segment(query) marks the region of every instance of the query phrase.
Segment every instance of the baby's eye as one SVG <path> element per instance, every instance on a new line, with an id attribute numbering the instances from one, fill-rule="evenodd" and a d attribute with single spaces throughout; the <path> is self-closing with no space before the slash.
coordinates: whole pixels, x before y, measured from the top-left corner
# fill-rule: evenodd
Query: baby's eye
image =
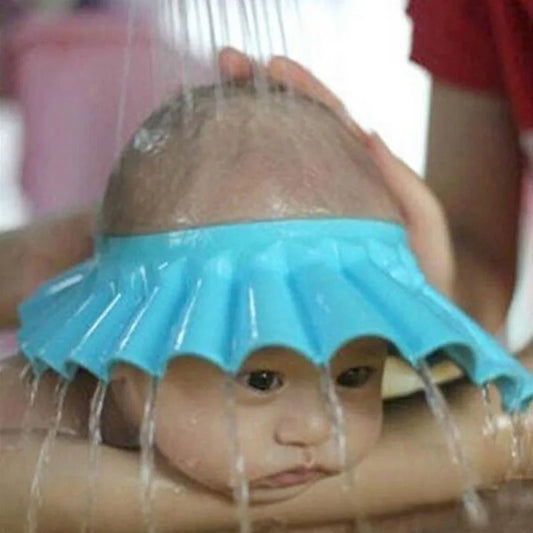
<path id="1" fill-rule="evenodd" d="M 372 375 L 374 371 L 373 367 L 364 366 L 356 367 L 350 368 L 339 374 L 336 380 L 336 384 L 339 386 L 349 388 L 356 388 L 364 386 L 368 381 Z"/>
<path id="2" fill-rule="evenodd" d="M 283 385 L 283 378 L 279 373 L 267 370 L 258 370 L 239 375 L 238 380 L 242 385 L 263 392 L 272 391 L 281 388 Z"/>

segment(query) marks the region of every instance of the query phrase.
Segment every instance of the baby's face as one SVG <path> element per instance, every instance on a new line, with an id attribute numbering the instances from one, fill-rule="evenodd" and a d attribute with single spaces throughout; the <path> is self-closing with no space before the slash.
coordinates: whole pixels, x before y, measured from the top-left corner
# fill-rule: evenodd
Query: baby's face
<path id="1" fill-rule="evenodd" d="M 335 391 L 343 410 L 346 433 L 346 455 L 344 463 L 339 454 L 338 440 L 335 436 L 331 402 L 327 400 L 323 372 L 298 354 L 284 348 L 268 348 L 255 353 L 245 362 L 236 378 L 229 378 L 218 368 L 197 358 L 184 358 L 173 361 L 158 389 L 156 408 L 156 444 L 160 452 L 175 466 L 190 478 L 215 490 L 231 495 L 234 486 L 232 472 L 236 459 L 234 451 L 235 439 L 230 435 L 231 419 L 234 415 L 238 428 L 238 441 L 244 460 L 252 502 L 275 501 L 295 496 L 322 478 L 340 473 L 345 466 L 352 467 L 362 460 L 379 438 L 382 419 L 381 383 L 386 351 L 386 342 L 368 338 L 353 342 L 341 349 L 331 363 L 330 368 Z M 146 376 L 131 369 L 122 370 L 127 380 L 126 410 L 134 423 L 140 425 L 148 383 Z"/>

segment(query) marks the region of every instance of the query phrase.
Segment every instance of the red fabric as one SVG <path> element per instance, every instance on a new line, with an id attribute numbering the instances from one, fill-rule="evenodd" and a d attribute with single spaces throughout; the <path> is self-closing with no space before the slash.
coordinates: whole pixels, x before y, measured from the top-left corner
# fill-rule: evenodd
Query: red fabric
<path id="1" fill-rule="evenodd" d="M 502 93 L 508 98 L 512 105 L 516 121 L 521 129 L 533 129 L 533 0 L 410 0 L 408 12 L 414 23 L 413 34 L 412 59 L 426 68 L 437 78 L 475 90 L 486 90 Z"/>

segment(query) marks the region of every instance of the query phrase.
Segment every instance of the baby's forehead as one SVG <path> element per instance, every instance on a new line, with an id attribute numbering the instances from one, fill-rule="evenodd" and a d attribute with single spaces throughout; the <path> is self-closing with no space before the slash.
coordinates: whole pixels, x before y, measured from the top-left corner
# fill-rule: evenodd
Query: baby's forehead
<path id="1" fill-rule="evenodd" d="M 379 173 L 365 149 L 330 112 L 311 102 L 292 101 L 285 95 L 271 95 L 267 98 L 244 94 L 219 106 L 212 102 L 196 114 L 178 116 L 174 122 L 167 120 L 167 132 L 160 129 L 161 122 L 149 125 L 161 141 L 154 149 L 143 149 L 142 141 L 151 131 L 144 125 L 125 152 L 120 165 L 111 180 L 104 204 L 102 231 L 115 234 L 146 233 L 229 222 L 286 218 L 331 217 L 341 216 L 388 219 L 399 222 L 399 215 L 380 178 Z"/>
<path id="2" fill-rule="evenodd" d="M 338 348 L 330 358 L 333 362 L 337 359 L 342 361 L 348 358 L 352 359 L 366 359 L 371 360 L 375 358 L 379 359 L 390 353 L 389 341 L 380 337 L 368 337 L 353 338 Z M 256 350 L 251 353 L 244 362 L 244 366 L 254 366 L 270 362 L 283 366 L 293 366 L 305 362 L 309 363 L 310 367 L 316 370 L 316 364 L 309 362 L 307 358 L 301 353 L 291 347 L 290 346 L 266 346 Z"/>

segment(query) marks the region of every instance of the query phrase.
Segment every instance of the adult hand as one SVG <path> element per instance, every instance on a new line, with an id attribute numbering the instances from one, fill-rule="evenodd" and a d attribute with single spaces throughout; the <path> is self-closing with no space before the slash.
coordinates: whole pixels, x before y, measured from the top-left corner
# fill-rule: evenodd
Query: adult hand
<path id="1" fill-rule="evenodd" d="M 93 247 L 92 240 L 95 210 L 86 210 L 55 218 L 42 220 L 20 229 L 0 234 L 0 329 L 17 326 L 17 307 L 21 300 L 30 294 L 39 284 L 91 255 Z"/>
<path id="2" fill-rule="evenodd" d="M 294 61 L 284 57 L 274 57 L 265 65 L 258 65 L 246 55 L 232 48 L 225 48 L 219 54 L 219 64 L 223 77 L 240 82 L 250 81 L 255 76 L 262 76 L 268 81 L 299 92 L 330 108 L 351 131 L 355 138 L 363 142 L 380 170 L 386 185 L 400 207 L 410 238 L 411 247 L 417 256 L 422 269 L 431 283 L 446 295 L 452 295 L 455 272 L 455 263 L 447 221 L 440 203 L 423 181 L 403 162 L 392 153 L 381 138 L 375 134 L 367 134 L 349 115 L 341 101 L 321 82 L 310 72 Z"/>
<path id="3" fill-rule="evenodd" d="M 352 119 L 344 106 L 337 96 L 311 73 L 295 61 L 285 57 L 275 56 L 265 65 L 259 65 L 241 52 L 233 48 L 228 47 L 221 50 L 219 57 L 219 65 L 222 75 L 226 79 L 242 82 L 250 81 L 255 77 L 262 77 L 273 84 L 282 86 L 300 93 L 330 108 L 351 130 L 358 139 L 365 140 L 367 136 L 363 129 Z"/>

